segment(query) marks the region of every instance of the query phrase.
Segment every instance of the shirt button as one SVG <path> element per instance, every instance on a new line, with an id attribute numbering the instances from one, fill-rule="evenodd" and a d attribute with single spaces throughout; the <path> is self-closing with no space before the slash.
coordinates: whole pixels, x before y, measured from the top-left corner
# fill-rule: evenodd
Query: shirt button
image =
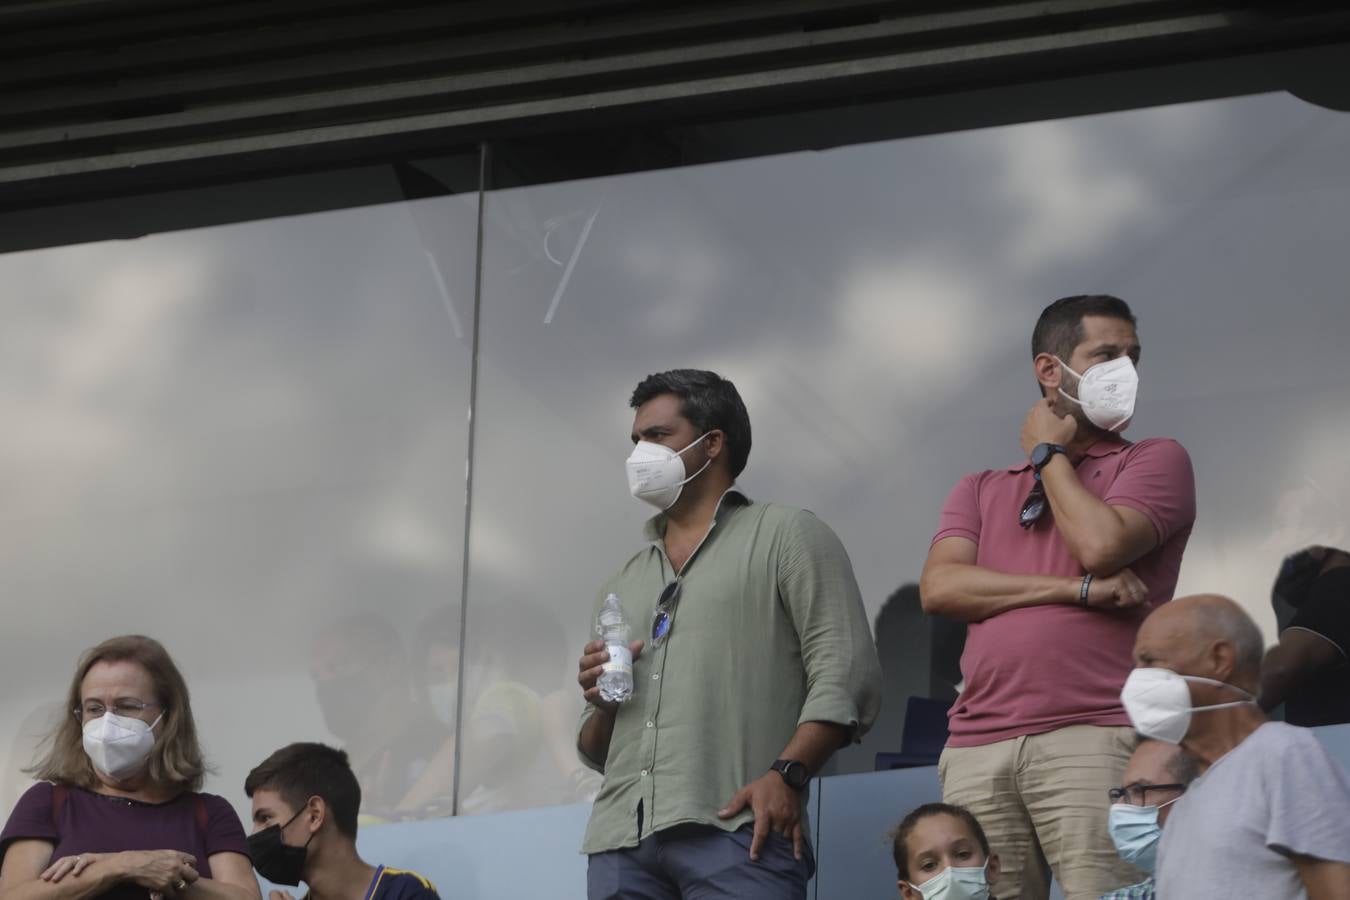
<path id="1" fill-rule="evenodd" d="M 653 673 L 651 677 L 652 677 L 652 680 L 659 680 L 660 678 L 660 673 Z"/>
<path id="2" fill-rule="evenodd" d="M 649 720 L 646 724 L 646 728 L 650 728 L 654 727 L 654 721 Z"/>
<path id="3" fill-rule="evenodd" d="M 641 777 L 645 777 L 649 774 L 647 769 L 643 769 L 640 773 Z"/>

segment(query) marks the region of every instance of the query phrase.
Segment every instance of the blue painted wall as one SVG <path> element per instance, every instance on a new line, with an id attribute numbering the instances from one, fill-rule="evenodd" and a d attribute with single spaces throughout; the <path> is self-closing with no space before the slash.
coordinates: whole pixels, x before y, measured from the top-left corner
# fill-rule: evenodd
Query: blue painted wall
<path id="1" fill-rule="evenodd" d="M 358 845 L 366 860 L 416 870 L 435 882 L 445 900 L 582 900 L 585 896 L 585 859 L 578 851 L 590 806 L 581 804 L 501 814 L 385 825 L 363 829 Z M 886 834 L 910 808 L 940 798 L 935 767 L 822 778 L 813 783 L 811 814 L 819 870 L 811 891 L 812 900 L 896 898 L 895 875 Z M 1350 724 L 1316 730 L 1330 751 L 1350 771 Z"/>

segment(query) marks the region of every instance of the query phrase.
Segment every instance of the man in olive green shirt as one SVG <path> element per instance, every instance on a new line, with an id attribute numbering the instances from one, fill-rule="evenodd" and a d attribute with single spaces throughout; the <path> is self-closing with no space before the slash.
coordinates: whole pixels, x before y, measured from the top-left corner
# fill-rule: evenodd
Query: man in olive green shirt
<path id="1" fill-rule="evenodd" d="M 599 640 L 585 646 L 577 678 L 588 704 L 581 719 L 577 746 L 583 761 L 606 776 L 586 832 L 589 900 L 803 899 L 813 870 L 805 817 L 806 783 L 836 749 L 860 738 L 874 720 L 880 703 L 880 668 L 858 589 L 845 551 L 833 532 L 810 512 L 752 501 L 734 485 L 745 466 L 751 443 L 749 416 L 733 385 L 710 371 L 676 370 L 645 378 L 632 395 L 634 451 L 627 464 L 631 493 L 662 510 L 646 526 L 647 545 L 604 585 L 599 596 L 617 595 L 640 640 L 632 642 L 634 693 L 620 706 L 601 699 L 597 682 L 609 655 Z"/>

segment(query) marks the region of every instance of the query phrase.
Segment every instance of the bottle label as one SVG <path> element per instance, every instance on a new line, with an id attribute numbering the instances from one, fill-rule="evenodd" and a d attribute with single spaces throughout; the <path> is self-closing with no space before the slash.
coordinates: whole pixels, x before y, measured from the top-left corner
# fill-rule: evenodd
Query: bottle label
<path id="1" fill-rule="evenodd" d="M 613 673 L 632 674 L 632 656 L 629 648 L 619 644 L 611 644 L 606 647 L 610 655 L 610 660 L 602 664 L 603 673 Z"/>

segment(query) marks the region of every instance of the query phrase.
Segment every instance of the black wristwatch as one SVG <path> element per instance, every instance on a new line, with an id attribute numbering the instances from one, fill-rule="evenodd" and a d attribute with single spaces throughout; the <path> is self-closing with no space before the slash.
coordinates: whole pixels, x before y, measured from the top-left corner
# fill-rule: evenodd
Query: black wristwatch
<path id="1" fill-rule="evenodd" d="M 809 772 L 804 764 L 796 760 L 778 759 L 771 764 L 771 769 L 779 773 L 787 785 L 795 790 L 802 790 L 808 785 L 810 778 Z"/>
<path id="2" fill-rule="evenodd" d="M 1033 469 L 1038 473 L 1052 460 L 1055 454 L 1067 454 L 1066 448 L 1061 445 L 1043 442 L 1036 445 L 1032 450 L 1029 457 Z"/>

